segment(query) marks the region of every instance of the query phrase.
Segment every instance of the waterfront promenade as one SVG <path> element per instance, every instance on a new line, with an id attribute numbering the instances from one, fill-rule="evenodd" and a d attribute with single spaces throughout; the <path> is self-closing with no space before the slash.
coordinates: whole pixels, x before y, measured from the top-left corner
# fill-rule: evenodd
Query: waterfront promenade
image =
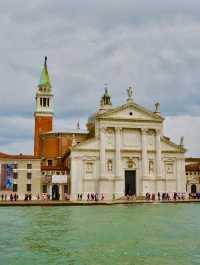
<path id="1" fill-rule="evenodd" d="M 196 199 L 186 199 L 184 200 L 159 200 L 161 201 L 155 200 L 120 200 L 100 201 L 71 201 L 61 200 L 57 201 L 47 200 L 36 200 L 26 201 L 22 200 L 14 201 L 0 201 L 0 207 L 17 206 L 92 206 L 103 205 L 107 206 L 111 205 L 130 204 L 167 204 L 188 203 L 200 203 L 200 200 Z"/>

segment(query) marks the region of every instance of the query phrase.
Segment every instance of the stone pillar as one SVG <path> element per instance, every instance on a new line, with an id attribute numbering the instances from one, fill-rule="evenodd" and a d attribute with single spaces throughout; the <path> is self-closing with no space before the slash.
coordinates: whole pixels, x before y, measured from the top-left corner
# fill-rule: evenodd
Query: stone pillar
<path id="1" fill-rule="evenodd" d="M 100 130 L 100 178 L 104 178 L 105 177 L 106 161 L 106 148 L 105 139 L 106 141 L 105 136 L 106 130 L 103 126 Z"/>
<path id="2" fill-rule="evenodd" d="M 115 175 L 116 177 L 120 177 L 121 175 L 121 131 L 122 129 L 118 127 L 116 127 L 115 130 L 115 147 L 116 151 L 115 158 Z"/>
<path id="3" fill-rule="evenodd" d="M 156 176 L 157 178 L 161 178 L 162 176 L 162 167 L 161 152 L 161 136 L 159 128 L 157 131 L 156 129 Z"/>
<path id="4" fill-rule="evenodd" d="M 52 200 L 52 184 L 49 184 L 49 192 L 51 200 Z M 48 191 L 48 190 L 47 189 L 47 191 Z"/>
<path id="5" fill-rule="evenodd" d="M 148 175 L 148 161 L 147 146 L 147 139 L 146 135 L 147 133 L 147 129 L 141 129 L 142 135 L 142 178 L 146 178 Z"/>

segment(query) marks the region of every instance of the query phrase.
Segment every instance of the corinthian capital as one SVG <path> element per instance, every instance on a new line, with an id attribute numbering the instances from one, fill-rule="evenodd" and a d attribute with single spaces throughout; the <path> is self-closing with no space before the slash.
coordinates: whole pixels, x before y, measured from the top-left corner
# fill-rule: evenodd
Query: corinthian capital
<path id="1" fill-rule="evenodd" d="M 105 126 L 101 126 L 100 128 L 100 132 L 105 133 L 106 133 L 107 127 Z"/>
<path id="2" fill-rule="evenodd" d="M 156 135 L 160 135 L 161 133 L 161 129 L 157 128 L 159 129 L 155 129 L 156 133 Z"/>
<path id="3" fill-rule="evenodd" d="M 142 135 L 143 134 L 147 134 L 148 130 L 147 128 L 141 128 Z"/>
<path id="4" fill-rule="evenodd" d="M 116 134 L 117 133 L 121 133 L 122 129 L 121 127 L 115 127 Z"/>

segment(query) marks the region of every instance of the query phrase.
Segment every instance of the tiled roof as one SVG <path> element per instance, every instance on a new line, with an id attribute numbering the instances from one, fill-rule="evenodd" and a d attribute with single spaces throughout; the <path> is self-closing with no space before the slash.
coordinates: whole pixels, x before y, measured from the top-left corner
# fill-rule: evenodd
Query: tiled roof
<path id="1" fill-rule="evenodd" d="M 0 153 L 0 159 L 32 159 L 30 160 L 34 159 L 38 159 L 36 158 L 32 155 L 27 155 L 21 154 L 15 155 L 17 154 L 8 154 L 1 152 Z"/>
<path id="2" fill-rule="evenodd" d="M 190 164 L 186 165 L 186 171 L 200 171 L 200 163 L 192 163 L 194 164 Z"/>
<path id="3" fill-rule="evenodd" d="M 200 162 L 200 158 L 197 158 L 189 157 L 184 160 L 187 162 Z"/>
<path id="4" fill-rule="evenodd" d="M 41 170 L 48 171 L 52 171 L 56 170 L 61 171 L 68 170 L 68 168 L 63 166 L 41 166 Z"/>

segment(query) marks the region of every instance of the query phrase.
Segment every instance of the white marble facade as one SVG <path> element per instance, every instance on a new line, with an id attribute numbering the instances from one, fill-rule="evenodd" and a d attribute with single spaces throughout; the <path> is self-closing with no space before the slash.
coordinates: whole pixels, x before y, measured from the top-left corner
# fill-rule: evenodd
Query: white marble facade
<path id="1" fill-rule="evenodd" d="M 185 192 L 186 190 L 184 147 L 171 142 L 169 138 L 165 137 L 163 131 L 163 124 L 164 120 L 161 116 L 157 105 L 155 112 L 151 112 L 142 107 L 137 104 L 129 97 L 126 104 L 119 107 L 112 107 L 111 102 L 107 105 L 108 102 L 101 103 L 101 107 L 99 111 L 89 119 L 90 128 L 93 128 L 94 137 L 82 143 L 73 146 L 70 157 L 71 163 L 71 190 L 72 198 L 75 198 L 78 193 L 83 193 L 85 197 L 87 193 L 103 193 L 106 199 L 111 199 L 114 192 L 116 198 L 123 197 L 129 188 L 137 196 L 141 196 L 148 192 L 152 193 L 163 192 Z M 129 183 L 125 176 L 130 173 L 130 178 L 134 178 L 134 183 Z"/>

